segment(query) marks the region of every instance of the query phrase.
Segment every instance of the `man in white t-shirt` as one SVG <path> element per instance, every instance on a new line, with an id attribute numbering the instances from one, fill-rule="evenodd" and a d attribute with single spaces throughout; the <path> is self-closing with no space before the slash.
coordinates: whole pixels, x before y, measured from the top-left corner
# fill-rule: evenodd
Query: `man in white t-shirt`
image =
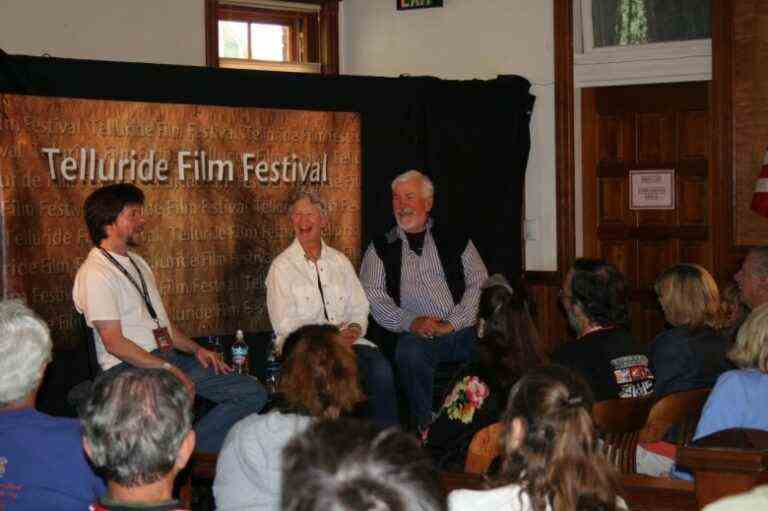
<path id="1" fill-rule="evenodd" d="M 266 392 L 256 381 L 246 376 L 231 374 L 231 370 L 217 354 L 198 345 L 171 322 L 161 300 L 153 273 L 144 259 L 127 249 L 136 245 L 137 236 L 143 229 L 145 221 L 142 210 L 144 196 L 141 190 L 131 184 L 115 184 L 98 189 L 87 198 L 84 207 L 85 219 L 94 247 L 78 271 L 73 288 L 73 300 L 78 311 L 85 315 L 87 324 L 94 329 L 98 362 L 103 370 L 118 371 L 130 366 L 166 369 L 180 379 L 192 393 L 196 392 L 218 405 L 197 422 L 196 428 L 198 450 L 217 453 L 231 425 L 247 415 L 258 412 L 266 402 Z"/>

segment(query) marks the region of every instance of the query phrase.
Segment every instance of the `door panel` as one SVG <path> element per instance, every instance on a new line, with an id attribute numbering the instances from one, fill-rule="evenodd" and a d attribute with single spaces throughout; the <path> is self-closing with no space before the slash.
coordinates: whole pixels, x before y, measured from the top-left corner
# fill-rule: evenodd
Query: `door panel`
<path id="1" fill-rule="evenodd" d="M 626 275 L 633 287 L 632 321 L 634 334 L 641 340 L 650 341 L 664 325 L 663 315 L 656 301 L 653 285 L 659 273 L 676 262 L 694 262 L 712 270 L 711 214 L 712 194 L 709 183 L 709 127 L 708 82 L 596 88 L 582 90 L 584 234 L 584 254 L 588 257 L 601 257 L 613 263 Z M 675 168 L 676 208 L 672 210 L 650 210 L 634 211 L 629 209 L 629 170 Z"/>

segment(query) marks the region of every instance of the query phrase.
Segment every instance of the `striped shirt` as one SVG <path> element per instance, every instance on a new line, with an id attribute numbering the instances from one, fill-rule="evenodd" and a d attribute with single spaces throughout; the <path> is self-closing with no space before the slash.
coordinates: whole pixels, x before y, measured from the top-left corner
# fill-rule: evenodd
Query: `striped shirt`
<path id="1" fill-rule="evenodd" d="M 481 285 L 488 276 L 486 268 L 471 239 L 461 256 L 466 289 L 459 303 L 455 304 L 447 282 L 437 249 L 430 231 L 432 224 L 431 219 L 428 224 L 421 256 L 412 251 L 408 243 L 407 237 L 401 228 L 397 228 L 398 235 L 402 241 L 402 264 L 399 307 L 387 292 L 384 266 L 372 243 L 368 247 L 361 266 L 361 281 L 371 306 L 371 311 L 376 321 L 383 327 L 394 332 L 407 332 L 415 319 L 420 316 L 435 316 L 449 322 L 456 331 L 474 324 L 479 303 Z"/>

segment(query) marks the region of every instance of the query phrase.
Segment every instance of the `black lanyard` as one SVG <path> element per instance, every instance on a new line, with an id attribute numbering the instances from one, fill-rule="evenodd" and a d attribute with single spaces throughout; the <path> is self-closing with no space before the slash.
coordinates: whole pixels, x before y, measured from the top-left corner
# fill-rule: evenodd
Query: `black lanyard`
<path id="1" fill-rule="evenodd" d="M 151 318 L 159 325 L 159 323 L 156 312 L 151 302 L 147 286 L 142 274 L 135 262 L 128 255 L 127 257 L 137 272 L 141 283 L 141 288 L 139 285 L 131 274 L 106 250 L 100 247 L 99 248 L 103 255 L 125 275 L 137 290 L 144 300 Z"/>
<path id="2" fill-rule="evenodd" d="M 320 277 L 319 271 L 316 260 L 315 263 L 314 261 L 318 282 L 318 287 L 320 292 L 324 315 L 326 320 L 329 320 L 329 318 L 326 307 L 324 293 Z"/>

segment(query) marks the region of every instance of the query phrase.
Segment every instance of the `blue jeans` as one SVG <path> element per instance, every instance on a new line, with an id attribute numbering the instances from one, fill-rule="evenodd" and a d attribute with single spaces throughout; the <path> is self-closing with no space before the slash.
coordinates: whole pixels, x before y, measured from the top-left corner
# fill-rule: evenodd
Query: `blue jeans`
<path id="1" fill-rule="evenodd" d="M 463 362 L 468 361 L 475 357 L 475 328 L 467 327 L 456 332 L 432 339 L 426 339 L 411 333 L 403 333 L 398 339 L 395 354 L 395 359 L 398 370 L 398 376 L 406 396 L 412 416 L 418 426 L 425 426 L 431 422 L 432 416 L 433 390 L 433 381 L 436 366 L 442 362 Z"/>
<path id="2" fill-rule="evenodd" d="M 224 440 L 232 425 L 246 416 L 261 411 L 267 400 L 267 394 L 263 387 L 252 377 L 233 374 L 216 374 L 212 368 L 204 368 L 194 356 L 183 354 L 175 350 L 166 353 L 155 349 L 152 354 L 179 368 L 195 385 L 196 393 L 218 405 L 197 421 L 194 428 L 196 433 L 196 450 L 204 452 L 219 452 Z M 122 363 L 108 370 L 122 370 L 131 366 L 126 363 Z"/>
<path id="3" fill-rule="evenodd" d="M 390 363 L 379 350 L 370 346 L 360 345 L 354 345 L 353 349 L 355 353 L 361 377 L 363 391 L 369 397 L 364 407 L 365 416 L 370 418 L 381 427 L 399 426 L 399 422 L 396 393 L 393 373 Z"/>

